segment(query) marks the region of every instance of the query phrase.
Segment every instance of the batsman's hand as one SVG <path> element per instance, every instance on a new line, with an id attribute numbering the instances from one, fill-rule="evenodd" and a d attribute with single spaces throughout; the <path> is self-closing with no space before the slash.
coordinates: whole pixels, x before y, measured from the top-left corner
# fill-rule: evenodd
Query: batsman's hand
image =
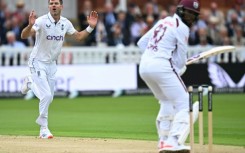
<path id="1" fill-rule="evenodd" d="M 90 16 L 87 16 L 87 21 L 91 28 L 95 28 L 96 24 L 97 26 L 98 17 L 98 13 L 95 11 L 90 11 L 92 12 L 88 15 Z"/>
<path id="2" fill-rule="evenodd" d="M 182 76 L 185 72 L 187 69 L 187 67 L 185 65 L 184 67 L 180 69 L 179 75 Z"/>

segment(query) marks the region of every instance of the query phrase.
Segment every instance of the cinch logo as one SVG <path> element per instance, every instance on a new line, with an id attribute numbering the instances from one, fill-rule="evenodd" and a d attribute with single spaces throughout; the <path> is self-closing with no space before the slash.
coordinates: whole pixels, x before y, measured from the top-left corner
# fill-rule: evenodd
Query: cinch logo
<path id="1" fill-rule="evenodd" d="M 63 41 L 64 40 L 63 36 L 52 36 L 48 35 L 46 38 L 48 39 L 46 40 L 50 40 Z"/>

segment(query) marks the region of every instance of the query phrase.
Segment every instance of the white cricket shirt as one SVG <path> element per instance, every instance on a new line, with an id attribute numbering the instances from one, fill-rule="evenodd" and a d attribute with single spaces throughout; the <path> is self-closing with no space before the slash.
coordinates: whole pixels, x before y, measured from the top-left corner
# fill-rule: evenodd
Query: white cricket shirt
<path id="1" fill-rule="evenodd" d="M 51 62 L 56 61 L 61 51 L 62 46 L 65 38 L 65 34 L 71 35 L 75 33 L 76 31 L 74 27 L 70 21 L 68 19 L 61 16 L 59 21 L 55 24 L 55 20 L 53 18 L 50 13 L 47 14 L 42 16 L 36 19 L 35 23 L 32 28 L 36 31 L 36 37 L 35 44 L 30 56 L 30 59 L 33 59 L 47 63 Z"/>
<path id="2" fill-rule="evenodd" d="M 189 27 L 185 25 L 177 14 L 172 15 L 174 16 L 170 16 L 160 20 L 143 36 L 141 38 L 138 42 L 137 45 L 138 45 L 140 49 L 144 50 L 144 52 L 142 56 L 142 58 L 147 59 L 160 58 L 171 59 L 173 63 L 176 68 L 181 69 L 185 64 L 187 60 L 187 49 L 189 33 Z"/>

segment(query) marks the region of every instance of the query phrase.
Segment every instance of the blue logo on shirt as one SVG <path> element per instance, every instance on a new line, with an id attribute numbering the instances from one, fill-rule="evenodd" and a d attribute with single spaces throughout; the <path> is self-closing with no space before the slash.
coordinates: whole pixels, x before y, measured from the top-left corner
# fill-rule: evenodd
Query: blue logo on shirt
<path id="1" fill-rule="evenodd" d="M 51 26 L 52 25 L 47 25 L 46 23 L 46 27 L 49 29 Z"/>
<path id="2" fill-rule="evenodd" d="M 48 35 L 46 38 L 47 40 L 51 40 L 62 41 L 64 40 L 64 37 L 60 35 L 61 36 L 52 36 Z"/>

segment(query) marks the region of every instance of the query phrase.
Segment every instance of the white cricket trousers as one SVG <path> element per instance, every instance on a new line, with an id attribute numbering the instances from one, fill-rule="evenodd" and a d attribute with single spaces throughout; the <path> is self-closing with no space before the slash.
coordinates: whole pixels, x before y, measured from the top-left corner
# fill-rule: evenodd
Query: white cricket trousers
<path id="1" fill-rule="evenodd" d="M 34 59 L 29 61 L 29 65 L 32 77 L 33 83 L 32 81 L 31 89 L 38 99 L 40 100 L 39 105 L 39 115 L 36 121 L 41 127 L 47 127 L 48 125 L 48 112 L 49 106 L 53 100 L 55 83 L 55 76 L 57 69 L 56 63 L 55 61 L 51 63 L 45 63 Z"/>
<path id="2" fill-rule="evenodd" d="M 188 114 L 189 106 L 189 95 L 184 83 L 181 78 L 176 72 L 172 63 L 171 60 L 163 58 L 151 58 L 143 57 L 140 63 L 139 72 L 141 77 L 154 94 L 155 98 L 159 100 L 160 108 L 156 121 L 157 128 L 159 137 L 166 137 L 166 138 L 170 135 L 176 136 L 180 134 L 182 129 L 182 123 L 188 126 L 189 118 L 189 112 Z"/>

